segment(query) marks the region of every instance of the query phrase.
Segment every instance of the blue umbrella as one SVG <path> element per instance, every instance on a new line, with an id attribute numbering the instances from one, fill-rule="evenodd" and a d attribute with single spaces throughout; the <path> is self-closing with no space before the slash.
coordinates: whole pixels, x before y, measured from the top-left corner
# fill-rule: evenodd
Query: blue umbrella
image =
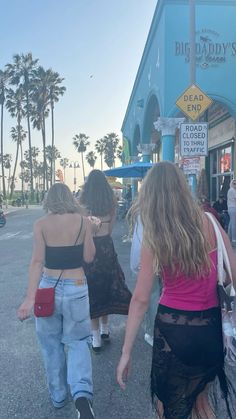
<path id="1" fill-rule="evenodd" d="M 102 172 L 107 176 L 111 176 L 123 178 L 143 178 L 147 172 L 153 165 L 153 163 L 149 162 L 136 162 L 129 165 L 124 165 L 116 168 L 105 170 Z"/>

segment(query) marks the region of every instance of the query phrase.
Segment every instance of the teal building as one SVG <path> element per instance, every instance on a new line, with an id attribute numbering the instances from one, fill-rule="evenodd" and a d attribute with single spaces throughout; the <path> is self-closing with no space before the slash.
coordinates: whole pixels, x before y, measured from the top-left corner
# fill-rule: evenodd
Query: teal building
<path id="1" fill-rule="evenodd" d="M 236 85 L 236 0 L 195 0 L 195 13 L 196 85 L 209 97 L 213 100 L 212 105 L 200 116 L 199 121 L 208 122 L 208 156 L 195 158 L 195 165 L 182 157 L 180 151 L 180 137 L 179 133 L 180 123 L 189 120 L 176 105 L 176 101 L 190 85 L 190 46 L 189 42 L 190 32 L 190 8 L 188 0 L 158 0 L 151 26 L 128 105 L 122 127 L 123 136 L 130 149 L 130 154 L 134 160 L 141 149 L 146 161 L 151 157 L 154 161 L 165 160 L 172 160 L 186 168 L 186 174 L 195 173 L 198 178 L 202 168 L 206 169 L 209 187 L 209 194 L 212 201 L 217 199 L 220 191 L 226 194 L 230 180 L 234 176 L 236 168 L 235 161 L 235 153 Z"/>

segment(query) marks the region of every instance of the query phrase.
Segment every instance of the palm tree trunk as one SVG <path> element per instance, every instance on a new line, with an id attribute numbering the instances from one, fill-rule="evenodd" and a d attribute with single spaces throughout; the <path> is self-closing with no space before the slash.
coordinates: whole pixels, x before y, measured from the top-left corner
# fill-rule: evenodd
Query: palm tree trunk
<path id="1" fill-rule="evenodd" d="M 19 150 L 20 142 L 21 140 L 20 136 L 21 120 L 19 115 L 18 114 L 17 121 L 17 127 L 18 133 L 17 142 L 17 146 L 15 162 L 13 172 L 11 186 L 10 199 L 11 199 L 13 194 L 15 183 L 15 177 L 18 160 Z"/>
<path id="2" fill-rule="evenodd" d="M 43 143 L 43 148 L 44 172 L 44 178 L 43 183 L 44 187 L 44 191 L 49 189 L 48 176 L 47 166 L 46 153 L 46 140 L 45 123 L 45 117 L 43 113 L 42 135 Z M 46 186 L 46 190 L 45 188 Z"/>
<path id="3" fill-rule="evenodd" d="M 83 176 L 84 181 L 85 179 L 85 174 L 84 165 L 83 152 L 81 152 L 82 164 Z"/>
<path id="4" fill-rule="evenodd" d="M 17 147 L 15 161 L 13 172 L 11 183 L 11 187 L 10 188 L 11 190 L 10 195 L 10 199 L 11 199 L 13 194 L 15 183 L 15 177 L 17 165 L 19 152 L 19 141 L 17 141 Z"/>
<path id="5" fill-rule="evenodd" d="M 30 120 L 29 101 L 29 93 L 27 88 L 26 93 L 27 111 L 27 118 L 28 136 L 29 152 L 29 156 L 30 174 L 30 183 L 31 199 L 33 196 L 34 187 L 33 178 L 33 171 L 32 154 L 31 135 Z"/>
<path id="6" fill-rule="evenodd" d="M 6 197 L 6 192 L 5 179 L 4 166 L 3 151 L 4 153 L 3 142 L 3 111 L 4 107 L 2 103 L 1 108 L 1 160 L 2 176 L 2 180 L 3 194 L 4 200 Z"/>
<path id="7" fill-rule="evenodd" d="M 21 168 L 21 186 L 22 198 L 24 195 L 24 171 L 22 167 Z M 21 158 L 21 162 L 23 162 L 23 153 L 22 140 L 20 143 Z"/>
<path id="8" fill-rule="evenodd" d="M 100 154 L 101 158 L 101 171 L 103 171 L 103 154 L 102 153 Z"/>
<path id="9" fill-rule="evenodd" d="M 9 167 L 8 180 L 7 194 L 9 197 L 10 187 L 11 173 L 11 166 Z"/>
<path id="10" fill-rule="evenodd" d="M 51 169 L 51 187 L 55 182 L 55 161 L 53 157 L 54 143 L 54 108 L 53 101 L 51 101 L 51 120 L 52 138 L 52 144 L 51 142 L 52 148 L 52 152 Z"/>

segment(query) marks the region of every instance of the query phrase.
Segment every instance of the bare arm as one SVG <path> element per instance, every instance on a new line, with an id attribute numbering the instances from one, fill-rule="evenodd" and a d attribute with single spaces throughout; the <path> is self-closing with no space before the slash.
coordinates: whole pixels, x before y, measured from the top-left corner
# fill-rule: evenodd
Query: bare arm
<path id="1" fill-rule="evenodd" d="M 18 317 L 20 320 L 24 320 L 30 316 L 30 313 L 34 305 L 35 300 L 35 296 L 43 269 L 45 257 L 45 243 L 43 237 L 41 226 L 41 222 L 37 221 L 34 226 L 33 235 L 33 251 L 31 260 L 29 268 L 29 278 L 27 291 L 25 299 L 21 305 L 18 310 Z"/>
<path id="2" fill-rule="evenodd" d="M 128 317 L 126 328 L 125 338 L 120 361 L 117 370 L 117 380 L 123 390 L 125 387 L 125 381 L 127 377 L 129 370 L 130 356 L 138 330 L 143 319 L 148 306 L 154 279 L 153 262 L 153 257 L 152 252 L 148 249 L 142 246 L 141 253 L 141 268 L 138 277 L 136 286 L 131 300 Z"/>
<path id="3" fill-rule="evenodd" d="M 93 261 L 96 251 L 93 239 L 93 228 L 94 228 L 92 223 L 87 217 L 86 220 L 86 226 L 84 239 L 84 243 L 83 258 L 86 263 L 90 263 Z"/>

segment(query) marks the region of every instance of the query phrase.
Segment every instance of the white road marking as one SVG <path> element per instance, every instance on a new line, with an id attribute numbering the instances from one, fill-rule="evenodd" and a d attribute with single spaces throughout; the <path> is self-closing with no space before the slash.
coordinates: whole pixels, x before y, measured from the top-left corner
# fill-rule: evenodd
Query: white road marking
<path id="1" fill-rule="evenodd" d="M 31 239 L 33 235 L 33 233 L 31 232 L 27 234 L 25 234 L 19 235 L 23 232 L 19 231 L 18 232 L 12 233 L 6 233 L 0 236 L 0 241 L 2 241 L 12 239 L 18 237 L 16 238 L 22 240 Z"/>

